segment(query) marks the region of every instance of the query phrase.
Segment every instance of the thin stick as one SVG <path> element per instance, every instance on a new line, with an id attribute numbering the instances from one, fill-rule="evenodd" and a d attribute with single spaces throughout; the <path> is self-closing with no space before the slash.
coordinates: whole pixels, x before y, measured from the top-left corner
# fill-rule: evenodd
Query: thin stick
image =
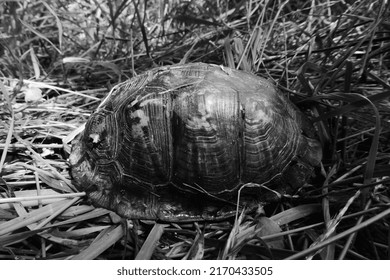
<path id="1" fill-rule="evenodd" d="M 54 148 L 63 148 L 64 145 L 62 144 L 34 144 L 32 145 L 36 148 L 49 148 L 47 149 Z M 22 148 L 22 149 L 26 147 L 24 144 L 15 143 L 7 145 L 2 143 L 0 143 L 0 148 L 2 149 L 8 146 L 9 149 L 13 149 Z"/>
<path id="2" fill-rule="evenodd" d="M 67 209 L 71 206 L 80 199 L 78 198 L 80 197 L 76 197 L 67 203 L 62 207 L 56 211 L 43 221 L 34 228 L 36 230 L 42 228 L 46 225 L 52 220 Z"/>
<path id="3" fill-rule="evenodd" d="M 0 204 L 7 203 L 19 202 L 23 201 L 36 200 L 62 198 L 68 198 L 81 197 L 86 195 L 86 193 L 84 192 L 77 192 L 79 193 L 74 193 L 50 195 L 36 196 L 23 197 L 5 198 L 0 199 Z"/>

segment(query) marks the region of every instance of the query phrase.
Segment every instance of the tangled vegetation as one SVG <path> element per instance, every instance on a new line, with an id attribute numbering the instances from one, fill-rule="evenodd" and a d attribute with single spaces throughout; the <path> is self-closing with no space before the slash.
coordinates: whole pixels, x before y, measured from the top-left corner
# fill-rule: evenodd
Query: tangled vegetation
<path id="1" fill-rule="evenodd" d="M 277 0 L 220 0 L 216 1 L 142 0 L 103 1 L 99 0 L 43 1 L 2 1 L 0 5 L 0 259 L 305 259 L 388 259 L 390 255 L 389 215 L 390 211 L 390 22 L 389 1 Z M 324 148 L 323 165 L 317 177 L 290 197 L 263 207 L 261 216 L 241 215 L 235 219 L 212 223 L 165 224 L 140 220 L 124 220 L 110 211 L 92 206 L 84 194 L 75 188 L 69 174 L 68 158 L 72 140 L 100 101 L 115 84 L 153 67 L 188 62 L 203 62 L 219 64 L 255 73 L 274 81 L 290 99 L 313 120 Z"/>

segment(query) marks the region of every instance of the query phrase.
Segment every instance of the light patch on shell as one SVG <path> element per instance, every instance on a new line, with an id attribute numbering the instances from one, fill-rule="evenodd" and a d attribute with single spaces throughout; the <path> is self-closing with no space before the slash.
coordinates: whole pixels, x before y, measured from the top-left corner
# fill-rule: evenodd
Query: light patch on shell
<path id="1" fill-rule="evenodd" d="M 199 95 L 197 96 L 204 96 L 204 104 L 203 102 L 199 102 L 198 105 L 198 109 L 199 113 L 200 113 L 207 118 L 211 116 L 210 112 L 214 112 L 217 107 L 218 102 L 218 98 L 213 94 L 212 93 L 212 89 L 206 89 L 208 90 L 203 89 L 199 89 L 197 94 Z"/>
<path id="2" fill-rule="evenodd" d="M 147 126 L 149 121 L 149 117 L 145 115 L 144 111 L 139 109 L 131 113 L 131 117 L 134 118 L 139 118 L 139 125 L 142 126 Z"/>
<path id="3" fill-rule="evenodd" d="M 187 126 L 193 128 L 198 128 L 202 127 L 206 130 L 217 130 L 217 126 L 209 121 L 209 120 L 212 116 L 213 115 L 209 112 L 213 112 L 215 107 L 216 100 L 213 97 L 215 96 L 208 96 L 206 95 L 205 99 L 205 103 L 202 102 L 198 103 L 198 111 L 201 115 L 199 116 L 194 115 L 189 118 Z M 206 91 L 204 90 L 199 90 L 198 95 L 202 95 L 206 93 Z"/>
<path id="4" fill-rule="evenodd" d="M 100 142 L 100 135 L 96 133 L 93 133 L 89 135 L 89 138 L 92 139 L 92 143 L 96 143 L 95 144 Z"/>
<path id="5" fill-rule="evenodd" d="M 247 107 L 245 111 L 246 113 L 246 120 L 250 122 L 253 121 L 257 122 L 261 121 L 265 123 L 271 123 L 273 120 L 272 116 L 270 116 L 267 112 L 267 108 L 271 108 L 271 104 L 265 100 L 264 99 L 261 103 L 257 102 L 247 102 Z M 247 108 L 249 103 L 251 108 Z"/>
<path id="6" fill-rule="evenodd" d="M 149 122 L 149 117 L 146 115 L 145 114 L 143 110 L 139 109 L 131 113 L 131 118 L 136 118 L 140 121 L 136 124 L 133 124 L 132 127 L 132 136 L 135 138 L 144 134 L 142 129 L 143 127 L 147 127 Z"/>
<path id="7" fill-rule="evenodd" d="M 205 104 L 206 108 L 206 112 L 212 112 L 217 106 L 217 98 L 216 98 L 212 95 L 207 97 L 206 96 Z"/>
<path id="8" fill-rule="evenodd" d="M 265 110 L 259 110 L 257 111 L 253 114 L 255 118 L 254 119 L 258 120 L 262 120 L 263 122 L 268 123 L 272 122 L 272 121 L 269 115 L 268 115 L 263 111 Z"/>
<path id="9" fill-rule="evenodd" d="M 206 130 L 217 130 L 217 126 L 215 124 L 211 123 L 207 120 L 207 116 L 198 117 L 196 116 L 191 116 L 193 117 L 189 118 L 187 124 L 186 122 L 186 126 L 190 128 L 190 129 L 195 128 L 203 128 Z"/>

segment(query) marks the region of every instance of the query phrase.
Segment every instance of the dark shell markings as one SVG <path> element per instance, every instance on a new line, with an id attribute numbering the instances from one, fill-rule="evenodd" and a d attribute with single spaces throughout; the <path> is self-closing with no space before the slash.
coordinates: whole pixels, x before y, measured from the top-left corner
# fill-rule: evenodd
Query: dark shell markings
<path id="1" fill-rule="evenodd" d="M 74 142 L 70 159 L 72 176 L 80 190 L 84 190 L 95 204 L 115 211 L 125 217 L 171 221 L 214 220 L 234 215 L 238 189 L 246 183 L 258 184 L 265 188 L 244 188 L 241 201 L 249 207 L 275 196 L 274 191 L 282 193 L 302 186 L 311 175 L 314 167 L 320 164 L 321 148 L 306 117 L 267 80 L 245 72 L 210 64 L 196 63 L 156 68 L 116 86 L 103 101 L 87 122 L 85 129 Z"/>

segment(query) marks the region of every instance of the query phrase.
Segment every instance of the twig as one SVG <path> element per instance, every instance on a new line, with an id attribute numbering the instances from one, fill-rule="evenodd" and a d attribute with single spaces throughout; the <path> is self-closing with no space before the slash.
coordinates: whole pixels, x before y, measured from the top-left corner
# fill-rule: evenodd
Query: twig
<path id="1" fill-rule="evenodd" d="M 52 199 L 61 198 L 65 199 L 68 198 L 81 197 L 86 195 L 86 193 L 84 192 L 79 192 L 77 193 L 71 193 L 65 194 L 51 195 L 35 196 L 23 197 L 3 198 L 0 199 L 0 204 L 7 203 L 11 203 L 25 201 L 33 200 Z"/>

